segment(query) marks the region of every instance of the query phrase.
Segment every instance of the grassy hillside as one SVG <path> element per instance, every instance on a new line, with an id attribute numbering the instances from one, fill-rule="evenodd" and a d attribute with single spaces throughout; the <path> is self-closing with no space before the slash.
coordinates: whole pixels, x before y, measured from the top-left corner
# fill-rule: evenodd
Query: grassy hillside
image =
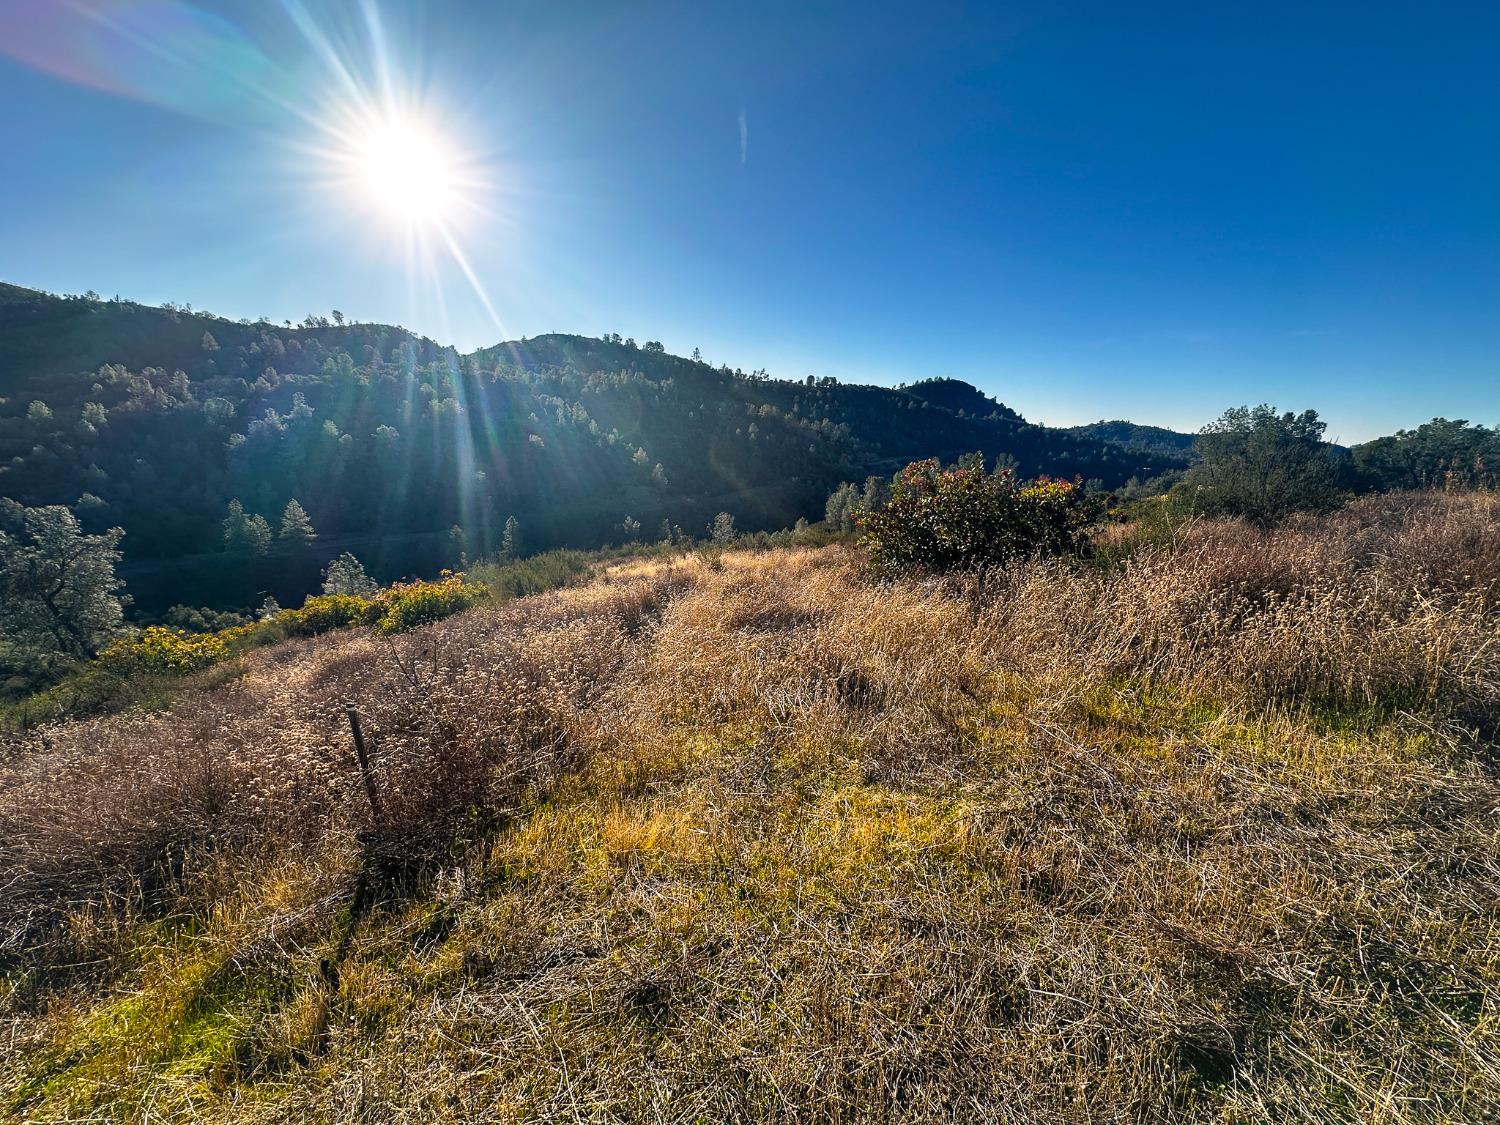
<path id="1" fill-rule="evenodd" d="M 474 611 L 394 638 L 344 632 L 258 651 L 164 710 L 53 727 L 11 747 L 0 780 L 0 920 L 7 1044 L 0 1056 L 0 1108 L 39 1120 L 1280 1121 L 1478 1122 L 1500 1112 L 1500 788 L 1494 754 L 1500 699 L 1500 504 L 1488 497 L 1411 494 L 1361 500 L 1341 513 L 1263 533 L 1233 522 L 1199 522 L 1154 545 L 1117 528 L 1096 563 L 1042 562 L 989 578 L 875 585 L 848 547 L 698 554 L 614 564 L 579 586 Z M 342 701 L 357 704 L 370 745 L 379 811 L 372 812 L 352 758 Z"/>

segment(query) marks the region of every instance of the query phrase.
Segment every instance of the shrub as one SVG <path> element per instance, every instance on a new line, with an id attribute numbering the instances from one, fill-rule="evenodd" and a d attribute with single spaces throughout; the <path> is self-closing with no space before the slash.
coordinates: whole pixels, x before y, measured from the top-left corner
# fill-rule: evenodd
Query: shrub
<path id="1" fill-rule="evenodd" d="M 162 623 L 175 629 L 192 633 L 211 633 L 245 624 L 248 620 L 244 615 L 234 612 L 218 611 L 208 607 L 194 607 L 180 604 L 172 606 L 163 616 Z"/>
<path id="2" fill-rule="evenodd" d="M 484 586 L 495 599 L 507 600 L 555 589 L 589 573 L 595 563 L 608 556 L 608 552 L 594 553 L 575 550 L 558 550 L 514 560 L 480 564 L 468 572 L 472 584 Z"/>
<path id="3" fill-rule="evenodd" d="M 159 674 L 182 675 L 200 671 L 226 658 L 230 653 L 223 634 L 194 634 L 159 626 L 148 627 L 137 639 L 117 641 L 101 654 L 100 659 L 108 670 L 125 674 L 140 672 Z"/>
<path id="4" fill-rule="evenodd" d="M 1041 478 L 1021 488 L 1009 468 L 991 476 L 985 472 L 981 458 L 973 462 L 944 470 L 935 459 L 911 464 L 897 477 L 889 502 L 880 512 L 861 512 L 862 544 L 868 548 L 875 570 L 891 575 L 913 571 L 1004 565 L 1022 556 L 1073 552 L 1082 545 L 1092 506 L 1078 483 Z"/>
<path id="5" fill-rule="evenodd" d="M 280 612 L 271 620 L 289 635 L 311 636 L 334 629 L 374 621 L 379 615 L 377 603 L 370 599 L 350 594 L 327 594 L 308 597 L 300 609 Z"/>
<path id="6" fill-rule="evenodd" d="M 397 632 L 442 619 L 469 608 L 487 596 L 488 590 L 481 584 L 465 584 L 461 575 L 446 572 L 436 583 L 419 581 L 394 585 L 381 594 L 374 605 L 378 616 L 374 622 L 376 631 L 385 634 Z"/>

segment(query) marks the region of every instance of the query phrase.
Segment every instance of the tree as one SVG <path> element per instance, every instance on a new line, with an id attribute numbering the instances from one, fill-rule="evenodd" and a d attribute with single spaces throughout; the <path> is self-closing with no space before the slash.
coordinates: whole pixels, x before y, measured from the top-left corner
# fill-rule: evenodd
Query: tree
<path id="1" fill-rule="evenodd" d="M 225 550 L 232 554 L 244 556 L 264 555 L 268 552 L 272 538 L 270 526 L 261 515 L 247 515 L 239 499 L 232 499 L 228 505 L 228 513 L 222 524 Z"/>
<path id="2" fill-rule="evenodd" d="M 352 553 L 344 552 L 330 563 L 324 573 L 323 591 L 325 595 L 342 595 L 369 597 L 379 588 L 366 572 L 364 567 Z"/>
<path id="3" fill-rule="evenodd" d="M 80 425 L 89 433 L 95 432 L 101 427 L 107 424 L 108 420 L 107 410 L 102 404 L 95 402 L 85 402 L 80 413 Z"/>
<path id="4" fill-rule="evenodd" d="M 1413 430 L 1405 430 L 1353 447 L 1351 454 L 1357 482 L 1363 487 L 1380 489 L 1440 487 L 1494 488 L 1500 481 L 1500 430 L 1472 424 L 1462 419 L 1453 420 L 1437 417 Z"/>
<path id="5" fill-rule="evenodd" d="M 657 534 L 657 542 L 663 544 L 671 544 L 673 541 L 673 529 L 669 520 L 663 519 L 659 527 Z"/>
<path id="6" fill-rule="evenodd" d="M 220 346 L 210 331 L 205 331 L 202 337 L 201 342 L 202 351 L 213 352 L 219 350 Z"/>
<path id="7" fill-rule="evenodd" d="M 0 499 L 0 642 L 0 659 L 20 671 L 52 673 L 58 663 L 94 657 L 119 629 L 127 599 L 118 594 L 123 585 L 115 573 L 123 530 L 115 527 L 99 535 L 85 535 L 75 515 L 64 506 L 26 507 L 9 499 Z"/>
<path id="8" fill-rule="evenodd" d="M 866 479 L 861 500 L 861 506 L 864 511 L 875 512 L 881 509 L 888 502 L 890 495 L 890 483 L 887 478 L 876 475 L 870 475 Z"/>
<path id="9" fill-rule="evenodd" d="M 825 521 L 832 530 L 846 533 L 855 530 L 855 517 L 860 505 L 860 494 L 852 483 L 844 482 L 830 495 L 825 505 Z"/>
<path id="10" fill-rule="evenodd" d="M 292 498 L 288 501 L 281 518 L 279 537 L 282 542 L 292 547 L 307 547 L 317 538 L 317 534 L 307 513 L 296 499 Z"/>
<path id="11" fill-rule="evenodd" d="M 637 541 L 641 527 L 640 521 L 627 514 L 624 518 L 619 526 L 625 532 L 628 542 L 633 542 Z"/>
<path id="12" fill-rule="evenodd" d="M 448 535 L 448 544 L 449 558 L 459 571 L 468 570 L 468 539 L 466 531 L 461 525 L 456 524 L 450 527 Z"/>
<path id="13" fill-rule="evenodd" d="M 736 535 L 736 530 L 734 518 L 729 512 L 720 512 L 715 516 L 708 529 L 713 542 L 722 544 L 732 541 Z"/>
<path id="14" fill-rule="evenodd" d="M 1200 431 L 1196 444 L 1199 459 L 1186 474 L 1181 489 L 1193 506 L 1203 511 L 1240 515 L 1266 526 L 1297 510 L 1326 510 L 1337 506 L 1340 498 L 1335 467 L 1323 437 L 1326 426 L 1313 411 L 1279 413 L 1264 403 L 1252 409 L 1244 406 L 1228 409 L 1221 417 Z"/>
<path id="15" fill-rule="evenodd" d="M 523 547 L 520 525 L 513 514 L 507 518 L 503 528 L 500 550 L 500 555 L 503 561 L 514 561 L 520 557 Z"/>

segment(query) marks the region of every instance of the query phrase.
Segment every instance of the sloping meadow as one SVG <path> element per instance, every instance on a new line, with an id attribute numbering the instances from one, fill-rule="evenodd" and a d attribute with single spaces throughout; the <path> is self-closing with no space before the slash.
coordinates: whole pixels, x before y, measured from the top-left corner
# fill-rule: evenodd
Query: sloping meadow
<path id="1" fill-rule="evenodd" d="M 465 614 L 400 636 L 329 635 L 251 654 L 233 681 L 184 696 L 172 710 L 54 727 L 11 749 L 0 783 L 0 907 L 10 1044 L 0 1065 L 0 1107 L 45 1119 L 887 1121 L 1480 1121 L 1500 1110 L 1500 792 L 1493 745 L 1500 708 L 1500 513 L 1487 497 L 1390 496 L 1266 533 L 1233 523 L 1191 524 L 1166 543 L 1115 542 L 1105 564 L 1041 560 L 1005 574 L 876 584 L 851 549 L 747 551 L 620 564 L 582 586 Z M 373 809 L 351 750 L 345 703 L 357 708 L 372 760 Z"/>

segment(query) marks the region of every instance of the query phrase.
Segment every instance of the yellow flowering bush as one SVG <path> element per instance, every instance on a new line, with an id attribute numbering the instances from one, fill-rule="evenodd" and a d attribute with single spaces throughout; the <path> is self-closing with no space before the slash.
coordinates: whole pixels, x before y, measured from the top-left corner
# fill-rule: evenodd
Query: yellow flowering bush
<path id="1" fill-rule="evenodd" d="M 102 653 L 100 659 L 109 667 L 122 673 L 139 672 L 182 675 L 200 671 L 226 658 L 229 654 L 228 644 L 222 634 L 192 634 L 160 626 L 147 627 L 136 639 L 117 641 Z"/>
<path id="2" fill-rule="evenodd" d="M 310 636 L 347 626 L 371 622 L 379 616 L 378 604 L 370 599 L 347 594 L 309 596 L 300 609 L 282 611 L 273 619 L 289 635 Z"/>
<path id="3" fill-rule="evenodd" d="M 420 581 L 396 584 L 379 594 L 375 604 L 379 615 L 373 624 L 377 633 L 389 634 L 439 620 L 471 607 L 487 595 L 487 588 L 481 584 L 464 584 L 461 575 L 445 571 L 440 580 L 433 582 Z"/>

